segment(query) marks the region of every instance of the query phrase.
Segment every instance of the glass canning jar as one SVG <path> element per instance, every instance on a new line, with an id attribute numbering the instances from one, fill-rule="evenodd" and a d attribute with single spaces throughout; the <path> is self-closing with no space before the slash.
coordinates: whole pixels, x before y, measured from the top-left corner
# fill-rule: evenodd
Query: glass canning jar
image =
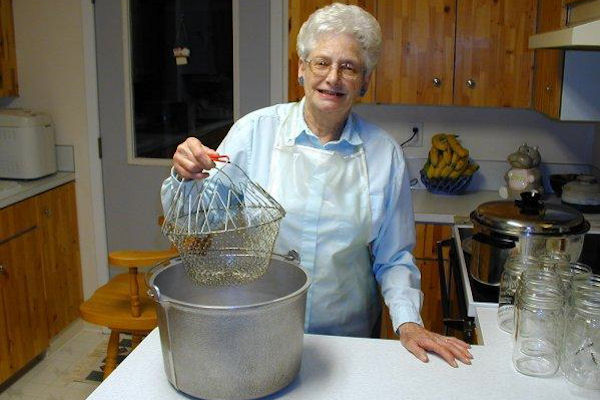
<path id="1" fill-rule="evenodd" d="M 564 295 L 558 279 L 553 279 L 552 271 L 542 269 L 530 268 L 522 273 L 521 280 L 518 286 L 515 313 L 515 317 L 513 357 L 513 364 L 516 370 L 524 374 L 534 376 L 553 376 L 559 368 L 560 346 L 560 336 L 562 323 Z"/>
<path id="2" fill-rule="evenodd" d="M 497 316 L 498 324 L 501 329 L 508 333 L 513 333 L 514 327 L 514 313 L 516 289 L 521 278 L 522 272 L 531 267 L 537 266 L 537 260 L 532 257 L 523 257 L 519 255 L 513 255 L 507 259 L 504 265 L 500 281 L 499 298 L 499 304 Z"/>
<path id="3" fill-rule="evenodd" d="M 579 386 L 589 389 L 600 389 L 600 286 L 597 285 L 600 280 L 600 276 L 592 275 L 586 279 L 576 279 L 578 285 L 573 287 L 571 298 L 571 305 L 566 316 L 568 326 L 565 330 L 561 351 L 561 369 L 567 380 Z"/>
<path id="4" fill-rule="evenodd" d="M 570 297 L 571 291 L 572 281 L 575 279 L 585 279 L 591 275 L 591 267 L 583 263 L 577 262 L 573 262 L 565 264 L 557 264 L 556 270 L 562 282 L 566 297 Z"/>

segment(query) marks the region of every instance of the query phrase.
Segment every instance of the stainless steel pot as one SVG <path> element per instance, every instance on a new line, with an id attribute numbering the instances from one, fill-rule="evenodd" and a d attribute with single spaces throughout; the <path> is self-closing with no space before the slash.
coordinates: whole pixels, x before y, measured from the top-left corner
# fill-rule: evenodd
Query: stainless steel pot
<path id="1" fill-rule="evenodd" d="M 278 256 L 273 256 L 267 272 L 263 277 L 248 284 L 236 286 L 204 287 L 194 285 L 188 278 L 180 261 L 173 261 L 168 265 L 155 269 L 149 280 L 149 286 L 157 305 L 158 320 L 165 371 L 168 379 L 175 388 L 187 394 L 206 399 L 253 399 L 273 393 L 288 385 L 299 372 L 301 362 L 306 295 L 310 282 L 308 275 L 301 267 Z"/>
<path id="2" fill-rule="evenodd" d="M 473 279 L 485 285 L 498 286 L 505 261 L 510 254 L 521 254 L 535 257 L 548 252 L 563 252 L 568 254 L 573 261 L 577 260 L 581 254 L 584 234 L 590 229 L 590 225 L 579 211 L 565 205 L 543 203 L 538 193 L 526 192 L 521 194 L 521 199 L 513 201 L 496 201 L 484 203 L 471 213 L 470 218 L 473 223 L 474 231 L 470 269 L 470 274 Z"/>

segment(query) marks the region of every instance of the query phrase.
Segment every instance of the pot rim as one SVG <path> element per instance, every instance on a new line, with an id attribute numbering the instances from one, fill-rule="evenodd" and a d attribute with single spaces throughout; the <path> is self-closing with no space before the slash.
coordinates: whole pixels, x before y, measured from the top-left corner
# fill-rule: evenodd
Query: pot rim
<path id="1" fill-rule="evenodd" d="M 153 299 L 158 303 L 169 303 L 170 306 L 174 305 L 197 310 L 213 311 L 234 310 L 250 310 L 260 308 L 271 305 L 273 306 L 288 302 L 300 296 L 307 291 L 312 282 L 307 270 L 298 263 L 291 262 L 280 256 L 273 254 L 271 258 L 292 264 L 303 272 L 306 278 L 305 283 L 298 289 L 293 292 L 281 297 L 271 300 L 262 302 L 243 305 L 229 306 L 205 305 L 191 303 L 174 299 L 161 293 L 159 288 L 153 284 L 155 277 L 163 271 L 174 266 L 182 263 L 180 258 L 174 258 L 167 264 L 160 267 L 155 270 L 151 271 L 152 274 L 147 283 L 149 288 L 152 292 Z"/>

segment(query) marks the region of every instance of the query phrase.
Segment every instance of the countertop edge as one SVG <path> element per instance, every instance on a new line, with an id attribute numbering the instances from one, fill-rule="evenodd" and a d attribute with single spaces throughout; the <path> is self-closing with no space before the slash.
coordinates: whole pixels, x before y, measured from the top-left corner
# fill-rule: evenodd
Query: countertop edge
<path id="1" fill-rule="evenodd" d="M 0 208 L 4 208 L 26 199 L 37 195 L 41 193 L 55 188 L 64 184 L 75 180 L 75 173 L 71 172 L 58 172 L 49 176 L 35 180 L 25 181 L 12 181 L 18 183 L 19 187 L 13 190 L 8 190 L 9 193 L 3 195 L 0 191 Z"/>

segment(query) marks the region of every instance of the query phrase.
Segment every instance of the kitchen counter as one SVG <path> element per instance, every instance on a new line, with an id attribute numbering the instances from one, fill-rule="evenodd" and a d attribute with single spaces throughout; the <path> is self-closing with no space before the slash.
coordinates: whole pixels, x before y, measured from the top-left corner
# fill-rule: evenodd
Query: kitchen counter
<path id="1" fill-rule="evenodd" d="M 424 189 L 412 189 L 412 196 L 413 208 L 416 222 L 425 223 L 431 223 L 452 224 L 456 222 L 461 222 L 468 221 L 470 213 L 480 204 L 489 201 L 502 200 L 499 195 L 498 191 L 485 190 L 470 192 L 460 195 L 444 195 L 434 194 Z"/>
<path id="2" fill-rule="evenodd" d="M 43 192 L 54 188 L 71 181 L 75 180 L 75 174 L 71 172 L 57 172 L 57 173 L 35 180 L 0 180 L 0 208 L 8 206 Z"/>
<path id="3" fill-rule="evenodd" d="M 499 195 L 498 191 L 485 190 L 470 192 L 460 195 L 444 195 L 434 194 L 424 189 L 412 189 L 412 199 L 415 218 L 415 222 L 420 223 L 457 224 L 470 224 L 469 214 L 479 205 L 485 202 L 492 201 L 499 201 L 504 200 Z M 600 233 L 600 214 L 584 214 L 584 217 L 590 222 L 591 226 L 589 233 Z M 544 202 L 556 204 L 560 204 L 560 198 L 551 194 L 543 197 Z"/>
<path id="4" fill-rule="evenodd" d="M 569 383 L 560 375 L 550 378 L 535 378 L 520 374 L 513 369 L 511 360 L 512 344 L 511 336 L 500 330 L 496 323 L 496 309 L 478 309 L 478 321 L 485 345 L 471 347 L 474 358 L 472 366 L 461 365 L 456 370 L 436 356 L 431 355 L 429 364 L 422 363 L 404 349 L 398 341 L 315 335 L 305 335 L 303 358 L 300 374 L 290 386 L 267 398 L 272 399 L 442 399 L 484 399 L 488 400 L 509 398 L 540 400 L 573 398 L 598 399 L 600 392 L 581 389 Z M 159 334 L 156 328 L 90 396 L 88 400 L 140 399 L 151 400 L 188 399 L 191 398 L 175 390 L 169 383 L 164 372 Z"/>

